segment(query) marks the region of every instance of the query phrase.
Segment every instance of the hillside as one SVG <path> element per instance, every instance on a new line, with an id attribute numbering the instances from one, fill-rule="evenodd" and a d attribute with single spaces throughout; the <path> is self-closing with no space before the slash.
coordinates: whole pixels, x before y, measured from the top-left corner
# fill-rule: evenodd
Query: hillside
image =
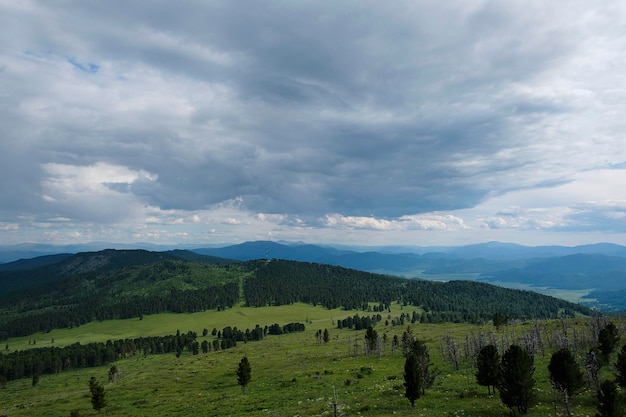
<path id="1" fill-rule="evenodd" d="M 223 264 L 261 259 L 280 259 L 328 264 L 363 271 L 390 275 L 439 281 L 460 280 L 476 280 L 514 288 L 532 288 L 539 292 L 594 306 L 606 310 L 625 310 L 619 291 L 626 290 L 626 247 L 607 243 L 602 243 L 570 247 L 558 246 L 545 246 L 531 247 L 514 244 L 495 242 L 455 247 L 332 247 L 312 244 L 263 241 L 254 241 L 230 246 L 197 248 L 190 250 L 165 250 L 155 253 L 189 261 Z M 53 266 L 67 257 L 78 256 L 67 253 L 20 260 L 0 265 L 0 296 L 16 290 L 25 289 L 56 281 L 65 274 Z M 77 250 L 83 246 L 51 247 L 43 245 L 22 245 L 15 247 L 0 247 L 0 261 L 4 255 L 35 253 L 27 251 Z M 117 247 L 121 245 L 94 243 L 84 247 Z M 19 274 L 13 272 L 34 269 L 36 265 L 41 269 Z M 142 244 L 149 249 L 153 245 Z M 97 253 L 91 250 L 87 253 Z"/>
<path id="2" fill-rule="evenodd" d="M 108 249 L 95 252 L 85 252 L 72 255 L 68 254 L 51 255 L 20 260 L 5 264 L 0 264 L 0 297 L 5 296 L 13 292 L 35 288 L 58 282 L 67 277 L 83 274 L 151 264 L 167 260 L 175 261 L 180 259 L 206 263 L 231 263 L 232 261 L 216 257 L 200 255 L 189 251 L 180 251 L 156 252 L 144 250 L 118 250 Z"/>
<path id="3" fill-rule="evenodd" d="M 512 318 L 530 319 L 590 314 L 587 308 L 531 292 L 506 289 L 478 282 L 456 281 L 446 283 L 405 279 L 322 264 L 280 260 L 219 264 L 194 262 L 175 257 L 171 253 L 105 250 L 107 251 L 78 254 L 57 264 L 31 270 L 5 271 L 5 279 L 32 272 L 36 278 L 49 271 L 48 280 L 31 280 L 28 288 L 5 297 L 0 305 L 0 331 L 10 336 L 23 336 L 39 331 L 76 326 L 95 320 L 135 317 L 164 312 L 190 312 L 226 309 L 242 302 L 250 306 L 280 305 L 301 302 L 332 308 L 361 308 L 371 302 L 379 303 L 382 309 L 392 301 L 423 308 L 422 321 L 485 322 L 497 311 Z"/>

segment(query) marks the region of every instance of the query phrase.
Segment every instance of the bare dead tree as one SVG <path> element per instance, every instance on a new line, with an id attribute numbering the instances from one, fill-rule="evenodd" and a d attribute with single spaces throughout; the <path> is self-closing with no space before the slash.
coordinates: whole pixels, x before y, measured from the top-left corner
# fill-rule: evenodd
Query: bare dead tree
<path id="1" fill-rule="evenodd" d="M 597 357 L 596 349 L 592 349 L 587 352 L 584 361 L 584 366 L 586 373 L 588 385 L 593 388 L 596 393 L 600 388 L 600 363 Z"/>
<path id="2" fill-rule="evenodd" d="M 445 346 L 446 352 L 445 356 L 448 360 L 452 362 L 457 372 L 459 369 L 459 361 L 457 344 L 455 340 L 448 332 L 445 337 Z"/>

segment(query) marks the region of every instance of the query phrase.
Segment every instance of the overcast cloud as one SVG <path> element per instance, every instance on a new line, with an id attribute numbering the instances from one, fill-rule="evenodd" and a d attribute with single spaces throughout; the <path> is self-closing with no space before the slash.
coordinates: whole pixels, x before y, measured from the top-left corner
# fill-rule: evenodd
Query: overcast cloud
<path id="1" fill-rule="evenodd" d="M 593 3 L 586 1 L 347 1 L 143 1 L 113 2 L 0 0 L 0 242 L 73 242 L 232 243 L 255 239 L 292 240 L 326 243 L 452 245 L 497 240 L 530 244 L 574 244 L 603 241 L 626 244 L 626 3 L 618 0 Z"/>

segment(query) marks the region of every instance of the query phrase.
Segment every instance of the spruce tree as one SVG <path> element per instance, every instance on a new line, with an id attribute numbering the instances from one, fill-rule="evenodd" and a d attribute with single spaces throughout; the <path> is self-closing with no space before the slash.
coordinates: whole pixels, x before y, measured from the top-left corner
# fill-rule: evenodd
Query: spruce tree
<path id="1" fill-rule="evenodd" d="M 89 386 L 91 394 L 91 401 L 93 409 L 99 412 L 103 408 L 108 404 L 105 397 L 105 391 L 104 387 L 97 381 L 95 377 L 91 377 L 89 382 Z"/>
<path id="2" fill-rule="evenodd" d="M 488 393 L 491 394 L 491 387 L 493 387 L 495 394 L 495 388 L 498 383 L 500 371 L 500 356 L 495 345 L 490 344 L 483 347 L 479 352 L 476 359 L 477 372 L 475 373 L 477 383 L 482 386 L 488 386 Z"/>
<path id="3" fill-rule="evenodd" d="M 535 395 L 533 391 L 535 381 L 533 377 L 534 369 L 533 359 L 524 349 L 517 345 L 511 345 L 502 356 L 499 386 L 500 396 L 503 403 L 509 408 L 516 411 L 521 414 L 526 414 L 535 401 Z"/>
<path id="4" fill-rule="evenodd" d="M 621 349 L 617 356 L 617 360 L 615 365 L 616 381 L 621 388 L 626 388 L 626 343 Z"/>
<path id="5" fill-rule="evenodd" d="M 418 362 L 415 354 L 409 353 L 406 358 L 404 369 L 404 376 L 405 396 L 410 402 L 413 408 L 416 400 L 421 397 L 421 388 L 422 384 L 421 377 L 421 373 L 418 366 Z"/>
<path id="6" fill-rule="evenodd" d="M 621 403 L 621 399 L 615 382 L 611 380 L 606 380 L 600 384 L 600 389 L 597 394 L 597 400 L 596 404 L 598 412 L 595 417 L 624 417 L 624 411 Z"/>
<path id="7" fill-rule="evenodd" d="M 561 394 L 563 403 L 567 413 L 571 417 L 571 399 L 583 388 L 584 384 L 583 374 L 572 353 L 567 348 L 563 348 L 553 354 L 548 367 L 550 374 L 550 379 L 553 389 Z"/>
<path id="8" fill-rule="evenodd" d="M 245 393 L 246 386 L 247 386 L 251 379 L 251 368 L 248 359 L 244 356 L 241 360 L 239 364 L 237 372 L 236 371 L 237 377 L 237 381 L 239 385 L 240 385 L 242 389 L 242 393 L 246 394 Z"/>
<path id="9" fill-rule="evenodd" d="M 372 326 L 369 326 L 365 334 L 365 340 L 366 354 L 369 355 L 373 353 L 376 349 L 377 339 L 378 341 L 378 335 L 376 331 L 374 330 Z"/>
<path id="10" fill-rule="evenodd" d="M 608 363 L 610 354 L 613 352 L 618 345 L 620 338 L 617 328 L 614 323 L 610 322 L 598 333 L 598 348 L 602 355 L 602 358 L 605 363 Z"/>

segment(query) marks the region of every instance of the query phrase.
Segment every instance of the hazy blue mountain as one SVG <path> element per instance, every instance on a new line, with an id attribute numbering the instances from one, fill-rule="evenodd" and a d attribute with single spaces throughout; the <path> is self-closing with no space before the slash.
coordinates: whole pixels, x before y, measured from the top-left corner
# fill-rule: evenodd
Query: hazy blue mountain
<path id="1" fill-rule="evenodd" d="M 179 249 L 187 249 L 199 246 L 197 245 L 187 245 L 183 246 L 179 245 L 156 245 L 148 243 L 134 243 L 130 244 L 103 242 L 89 242 L 91 243 L 63 245 L 33 244 L 7 245 L 0 246 L 0 264 L 7 263 L 23 259 L 25 260 L 48 255 L 54 255 L 63 253 L 70 254 L 74 254 L 86 252 L 94 252 L 108 249 L 129 250 L 140 249 L 154 251 L 163 251 Z"/>
<path id="2" fill-rule="evenodd" d="M 521 268 L 505 269 L 495 272 L 484 274 L 487 281 L 518 282 L 539 286 L 567 289 L 619 289 L 626 288 L 626 258 L 622 257 L 593 254 L 577 254 L 573 255 L 543 259 L 528 260 L 527 265 Z"/>
<path id="3" fill-rule="evenodd" d="M 309 262 L 316 262 L 323 257 L 341 254 L 346 252 L 332 248 L 309 244 L 299 244 L 289 245 L 268 241 L 253 241 L 240 244 L 217 248 L 204 248 L 192 249 L 196 253 L 244 261 L 269 258 L 304 261 Z"/>
<path id="4" fill-rule="evenodd" d="M 27 259 L 21 259 L 7 263 L 0 264 L 0 271 L 12 271 L 27 270 L 46 266 L 58 263 L 69 257 L 74 255 L 67 253 L 60 253 L 62 254 L 47 255 L 39 256 Z"/>
<path id="5" fill-rule="evenodd" d="M 505 260 L 537 258 L 559 257 L 577 254 L 600 254 L 610 256 L 619 256 L 626 257 L 626 247 L 609 243 L 601 243 L 569 247 L 563 246 L 540 246 L 532 247 L 509 243 L 493 242 L 456 247 L 444 249 L 438 248 L 448 255 L 459 258 L 480 258 Z"/>

